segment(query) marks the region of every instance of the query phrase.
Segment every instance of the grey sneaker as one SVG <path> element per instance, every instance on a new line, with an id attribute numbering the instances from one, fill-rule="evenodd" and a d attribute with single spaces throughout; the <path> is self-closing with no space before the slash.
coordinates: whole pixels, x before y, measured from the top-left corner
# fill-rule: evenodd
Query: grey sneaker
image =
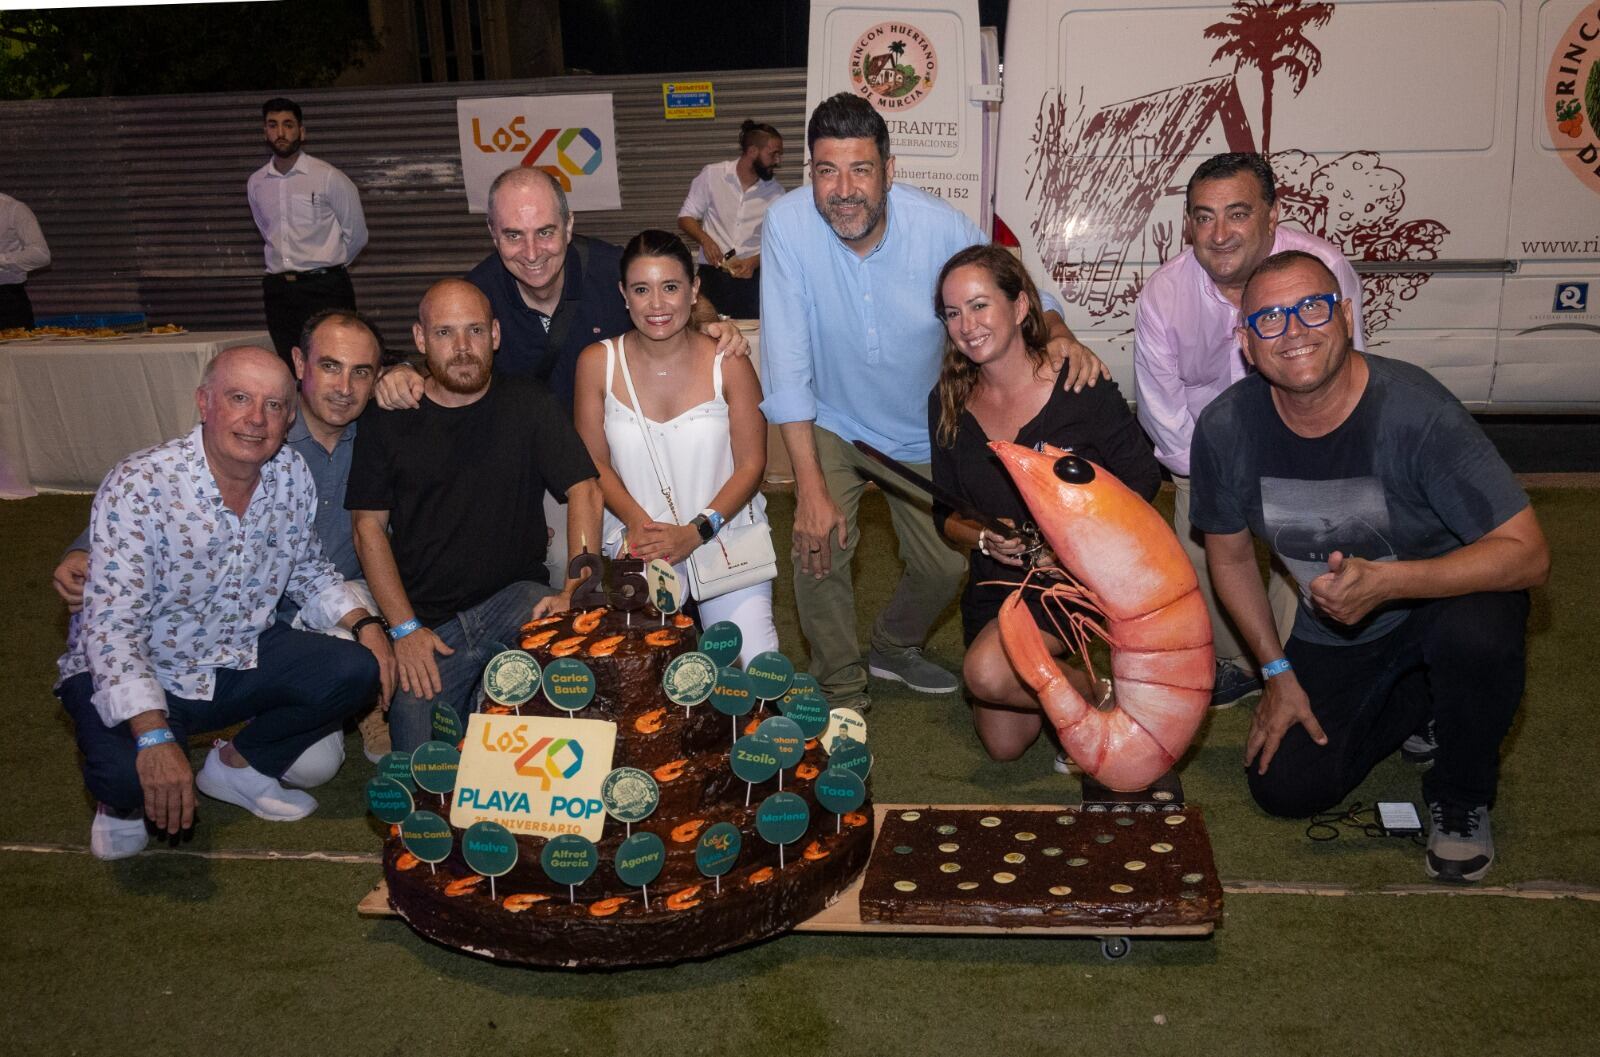
<path id="1" fill-rule="evenodd" d="M 864 693 L 837 698 L 828 701 L 829 708 L 849 708 L 864 716 L 870 713 L 871 707 L 871 698 Z"/>
<path id="2" fill-rule="evenodd" d="M 1484 876 L 1493 862 L 1495 853 L 1490 824 L 1489 809 L 1486 805 L 1466 806 L 1442 802 L 1429 802 L 1432 824 L 1426 855 L 1426 870 L 1429 877 L 1443 882 L 1462 883 L 1476 882 Z"/>
<path id="3" fill-rule="evenodd" d="M 1231 707 L 1241 699 L 1262 690 L 1262 681 L 1255 673 L 1228 660 L 1217 659 L 1214 685 L 1210 701 L 1210 709 L 1223 709 Z"/>
<path id="4" fill-rule="evenodd" d="M 1434 760 L 1438 749 L 1434 721 L 1430 718 L 1421 728 L 1406 739 L 1400 748 L 1401 756 L 1406 762 L 1417 765 L 1431 764 Z"/>
<path id="5" fill-rule="evenodd" d="M 953 693 L 959 689 L 959 682 L 953 674 L 925 659 L 922 647 L 907 647 L 891 650 L 872 649 L 868 656 L 868 672 L 874 677 L 901 682 L 917 692 L 932 694 Z"/>

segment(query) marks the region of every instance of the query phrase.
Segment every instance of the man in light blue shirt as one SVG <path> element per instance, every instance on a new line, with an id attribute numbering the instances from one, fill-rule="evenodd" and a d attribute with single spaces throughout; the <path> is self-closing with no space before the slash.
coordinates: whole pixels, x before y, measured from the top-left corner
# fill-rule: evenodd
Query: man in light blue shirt
<path id="1" fill-rule="evenodd" d="M 812 658 L 810 669 L 835 707 L 866 707 L 868 672 L 930 694 L 956 691 L 956 677 L 922 657 L 922 645 L 934 621 L 956 594 L 967 562 L 937 535 L 924 502 L 850 444 L 859 439 L 927 474 L 931 456 L 926 399 L 938 376 L 944 330 L 933 309 L 934 285 L 943 262 L 960 250 L 987 240 L 962 213 L 918 189 L 895 184 L 886 124 L 868 101 L 842 92 L 818 105 L 807 126 L 812 185 L 789 193 L 768 210 L 763 235 L 761 268 L 763 412 L 782 432 L 796 476 L 794 551 L 796 603 Z M 874 628 L 866 666 L 858 648 L 851 570 L 859 500 L 869 479 L 878 484 L 888 501 L 906 570 Z M 1067 384 L 1080 387 L 1100 374 L 1100 362 L 1071 337 L 1054 302 L 1048 302 L 1053 351 L 1068 358 Z"/>

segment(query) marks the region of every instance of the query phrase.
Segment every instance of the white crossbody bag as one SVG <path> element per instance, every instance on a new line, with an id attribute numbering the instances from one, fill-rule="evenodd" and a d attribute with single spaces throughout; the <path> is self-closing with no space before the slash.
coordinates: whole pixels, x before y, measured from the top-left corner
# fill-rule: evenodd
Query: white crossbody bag
<path id="1" fill-rule="evenodd" d="M 686 564 L 692 597 L 702 601 L 774 579 L 777 572 L 776 557 L 767 520 L 757 517 L 753 503 L 747 504 L 724 524 L 720 532 L 691 553 Z M 676 523 L 687 524 L 676 505 L 671 482 L 658 455 L 635 389 L 619 336 L 615 344 L 615 353 L 659 488 Z"/>

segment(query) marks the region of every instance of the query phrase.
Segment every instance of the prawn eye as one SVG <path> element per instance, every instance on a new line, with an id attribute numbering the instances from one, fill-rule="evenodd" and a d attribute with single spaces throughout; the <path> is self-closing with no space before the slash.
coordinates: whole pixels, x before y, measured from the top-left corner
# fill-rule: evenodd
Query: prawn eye
<path id="1" fill-rule="evenodd" d="M 1075 455 L 1067 454 L 1056 460 L 1053 469 L 1058 478 L 1069 483 L 1082 485 L 1092 482 L 1096 475 L 1091 463 Z"/>

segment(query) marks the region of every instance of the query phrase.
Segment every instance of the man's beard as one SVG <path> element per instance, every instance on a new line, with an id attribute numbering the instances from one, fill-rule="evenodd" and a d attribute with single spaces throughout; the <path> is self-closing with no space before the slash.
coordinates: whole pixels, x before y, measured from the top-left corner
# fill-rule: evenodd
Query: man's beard
<path id="1" fill-rule="evenodd" d="M 434 370 L 430 363 L 430 373 L 435 382 L 446 391 L 459 395 L 470 395 L 480 392 L 486 388 L 489 381 L 491 369 L 489 364 L 471 357 L 453 357 Z M 451 375 L 450 368 L 468 366 L 475 368 L 470 375 Z"/>
<path id="2" fill-rule="evenodd" d="M 269 145 L 276 157 L 283 158 L 289 158 L 293 157 L 300 152 L 301 148 L 302 140 L 296 137 L 287 147 L 280 148 L 276 141 L 269 141 Z"/>
<path id="3" fill-rule="evenodd" d="M 855 241 L 864 237 L 875 228 L 884 215 L 887 199 L 887 194 L 877 202 L 874 208 L 862 194 L 843 199 L 831 197 L 825 203 L 824 216 L 830 227 L 839 238 L 848 241 Z M 832 210 L 838 206 L 847 204 L 863 206 L 861 226 L 859 230 L 848 229 L 841 226 L 843 222 L 835 218 Z"/>
<path id="4" fill-rule="evenodd" d="M 760 180 L 764 181 L 773 179 L 775 171 L 774 167 L 767 166 L 759 161 L 753 161 L 752 166 L 753 172 L 757 175 Z"/>

